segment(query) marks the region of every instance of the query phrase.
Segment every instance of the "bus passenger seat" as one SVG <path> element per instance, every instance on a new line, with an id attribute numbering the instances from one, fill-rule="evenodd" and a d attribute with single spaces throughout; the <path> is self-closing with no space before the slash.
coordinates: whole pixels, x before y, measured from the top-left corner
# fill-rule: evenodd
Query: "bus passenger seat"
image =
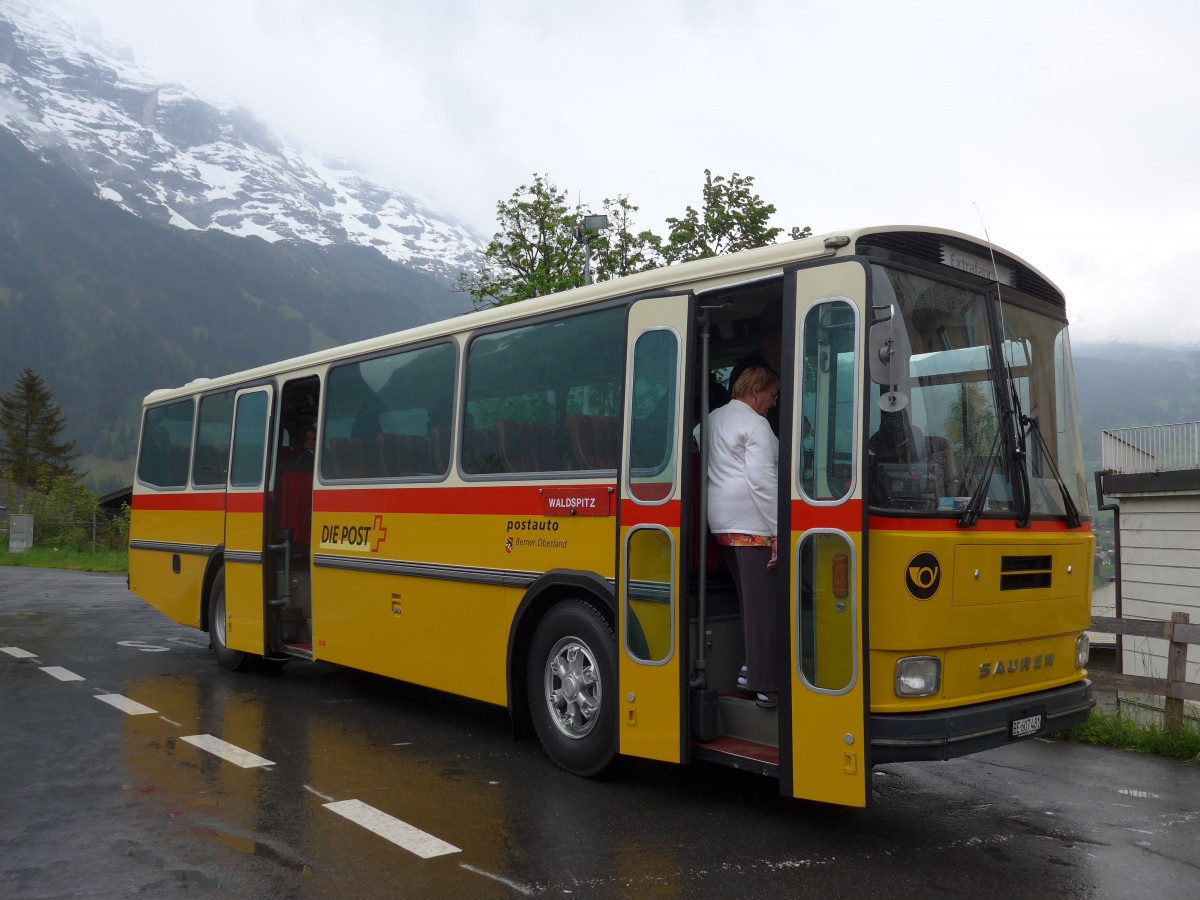
<path id="1" fill-rule="evenodd" d="M 369 467 L 367 461 L 367 441 L 356 438 L 336 438 L 331 441 L 330 449 L 333 462 L 333 474 L 335 478 L 361 478 L 369 474 Z M 370 441 L 373 450 L 374 441 Z"/>
<path id="2" fill-rule="evenodd" d="M 572 414 L 567 417 L 567 425 L 578 468 L 586 470 L 617 469 L 620 445 L 620 421 L 618 417 L 593 415 Z"/>
<path id="3" fill-rule="evenodd" d="M 500 455 L 506 472 L 535 472 L 541 469 L 539 462 L 539 444 L 538 426 L 533 423 L 511 420 L 499 420 L 495 423 Z"/>
<path id="4" fill-rule="evenodd" d="M 388 477 L 429 474 L 433 472 L 432 457 L 429 439 L 424 436 L 381 432 L 377 438 L 382 471 Z"/>
<path id="5" fill-rule="evenodd" d="M 527 472 L 556 471 L 561 469 L 565 435 L 561 427 L 543 423 L 535 423 L 512 420 L 497 420 L 496 427 L 499 453 L 505 472 Z"/>

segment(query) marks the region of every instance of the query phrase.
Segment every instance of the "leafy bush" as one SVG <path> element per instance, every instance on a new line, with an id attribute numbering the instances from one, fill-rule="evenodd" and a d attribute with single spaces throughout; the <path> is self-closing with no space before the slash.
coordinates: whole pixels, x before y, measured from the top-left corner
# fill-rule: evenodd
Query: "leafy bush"
<path id="1" fill-rule="evenodd" d="M 34 546 L 49 549 L 91 551 L 100 549 L 124 553 L 128 543 L 130 508 L 126 504 L 119 515 L 113 516 L 99 505 L 97 497 L 89 491 L 84 481 L 75 475 L 54 474 L 45 466 L 39 473 L 37 485 L 20 499 L 20 506 L 34 517 Z M 15 512 L 17 491 L 11 480 L 5 477 L 0 485 L 10 512 Z"/>

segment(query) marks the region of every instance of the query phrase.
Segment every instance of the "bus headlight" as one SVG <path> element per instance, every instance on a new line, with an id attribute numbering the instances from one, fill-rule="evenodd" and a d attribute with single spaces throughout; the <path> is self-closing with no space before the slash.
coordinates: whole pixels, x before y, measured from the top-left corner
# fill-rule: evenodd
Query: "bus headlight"
<path id="1" fill-rule="evenodd" d="M 940 660 L 936 657 L 923 656 L 899 659 L 896 665 L 895 692 L 898 697 L 923 697 L 937 694 L 940 689 Z"/>
<path id="2" fill-rule="evenodd" d="M 1080 634 L 1077 639 L 1076 652 L 1076 662 L 1077 668 L 1084 668 L 1088 663 L 1090 656 L 1090 640 L 1086 633 Z"/>

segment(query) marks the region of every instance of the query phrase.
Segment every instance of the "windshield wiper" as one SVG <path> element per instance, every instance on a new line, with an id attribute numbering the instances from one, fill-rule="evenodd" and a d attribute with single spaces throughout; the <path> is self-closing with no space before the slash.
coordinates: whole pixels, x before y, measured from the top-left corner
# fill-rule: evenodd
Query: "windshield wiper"
<path id="1" fill-rule="evenodd" d="M 998 429 L 988 456 L 988 463 L 984 472 L 980 477 L 966 507 L 958 519 L 958 528 L 969 528 L 975 526 L 984 507 L 997 457 L 997 451 L 1002 433 Z"/>
<path id="2" fill-rule="evenodd" d="M 1027 450 L 1023 423 L 1027 420 L 1021 410 L 1019 397 L 1009 368 L 1005 363 L 1003 373 L 1011 392 L 1009 402 L 1004 411 L 1006 426 L 1004 431 L 1006 459 L 1009 463 L 1009 475 L 1017 517 L 1017 528 L 1028 528 L 1030 523 L 1032 505 L 1027 464 Z"/>
<path id="3" fill-rule="evenodd" d="M 1081 517 L 1077 506 L 1057 468 L 1041 431 L 1037 419 L 1026 416 L 1022 416 L 1021 420 L 1027 432 L 1034 435 L 1041 452 L 1041 458 L 1048 466 L 1061 493 L 1068 527 L 1072 529 L 1080 527 L 1081 523 Z"/>
<path id="4" fill-rule="evenodd" d="M 1032 504 L 1027 464 L 1027 452 L 1020 399 L 1004 347 L 1005 330 L 998 278 L 993 285 L 994 292 L 989 292 L 989 319 L 993 330 L 992 345 L 989 351 L 989 367 L 993 382 L 1000 421 L 987 468 L 968 505 L 957 522 L 963 528 L 975 526 L 983 507 L 995 462 L 997 447 L 1001 445 L 1015 512 L 1017 528 L 1029 528 Z"/>

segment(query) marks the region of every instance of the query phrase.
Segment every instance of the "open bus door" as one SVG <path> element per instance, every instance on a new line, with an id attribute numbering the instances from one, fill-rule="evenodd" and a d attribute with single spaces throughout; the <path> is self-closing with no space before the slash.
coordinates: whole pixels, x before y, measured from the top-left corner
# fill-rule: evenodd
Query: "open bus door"
<path id="1" fill-rule="evenodd" d="M 683 654 L 680 636 L 684 622 L 681 598 L 681 518 L 685 437 L 682 381 L 684 350 L 688 345 L 690 294 L 639 300 L 630 307 L 627 320 L 626 382 L 620 492 L 620 544 L 618 582 L 619 611 L 618 628 L 620 701 L 619 750 L 625 754 L 674 762 L 682 762 L 686 738 L 683 725 Z"/>
<path id="2" fill-rule="evenodd" d="M 265 543 L 265 518 L 268 493 L 267 476 L 268 441 L 274 392 L 269 384 L 238 391 L 236 396 L 230 465 L 227 478 L 225 548 L 224 634 L 221 641 L 228 649 L 261 656 L 265 651 L 264 614 L 265 566 L 267 562 Z"/>
<path id="3" fill-rule="evenodd" d="M 781 793 L 799 798 L 860 807 L 868 804 L 870 783 L 867 624 L 863 568 L 867 548 L 863 501 L 863 454 L 859 451 L 863 386 L 860 313 L 866 293 L 866 271 L 856 261 L 808 269 L 788 281 L 795 306 L 784 315 L 792 322 L 795 396 L 781 426 L 790 430 L 790 450 L 781 461 L 781 481 L 790 487 L 787 510 L 789 546 L 787 611 L 789 654 L 790 738 L 781 745 Z"/>

